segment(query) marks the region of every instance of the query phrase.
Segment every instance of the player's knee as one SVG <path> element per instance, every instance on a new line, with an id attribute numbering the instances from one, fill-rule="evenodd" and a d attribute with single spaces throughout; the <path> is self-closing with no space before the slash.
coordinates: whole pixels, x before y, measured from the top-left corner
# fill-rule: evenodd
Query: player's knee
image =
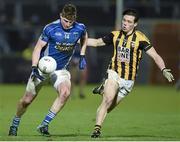
<path id="1" fill-rule="evenodd" d="M 61 103 L 65 103 L 66 101 L 69 97 L 69 95 L 65 94 L 61 94 L 60 99 Z"/>
<path id="2" fill-rule="evenodd" d="M 104 99 L 104 103 L 108 106 L 110 106 L 112 103 L 114 98 L 111 96 L 105 96 Z"/>
<path id="3" fill-rule="evenodd" d="M 21 105 L 26 108 L 27 107 L 31 104 L 32 101 L 29 99 L 21 99 L 20 102 Z"/>
<path id="4" fill-rule="evenodd" d="M 69 96 L 70 94 L 70 89 L 67 87 L 63 87 L 61 88 L 60 88 L 58 92 L 59 92 L 60 95 Z"/>
<path id="5" fill-rule="evenodd" d="M 69 98 L 70 94 L 70 89 L 66 88 L 68 87 L 63 87 L 65 88 L 60 89 L 59 94 L 59 98 L 60 96 L 61 101 L 63 101 L 63 102 Z"/>
<path id="6" fill-rule="evenodd" d="M 116 104 L 114 103 L 112 103 L 107 110 L 107 113 L 110 113 L 116 106 Z"/>
<path id="7" fill-rule="evenodd" d="M 33 93 L 28 92 L 27 91 L 21 100 L 20 98 L 20 104 L 24 107 L 26 107 L 31 104 L 35 96 L 36 95 L 31 94 Z"/>

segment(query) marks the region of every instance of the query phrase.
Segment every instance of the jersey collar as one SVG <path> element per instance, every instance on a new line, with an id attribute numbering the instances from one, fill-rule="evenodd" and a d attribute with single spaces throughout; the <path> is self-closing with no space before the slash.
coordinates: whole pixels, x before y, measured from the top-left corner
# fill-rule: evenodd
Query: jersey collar
<path id="1" fill-rule="evenodd" d="M 122 29 L 121 31 L 124 35 L 125 37 L 129 37 L 130 36 L 136 31 L 135 27 L 134 29 L 128 36 L 127 33 L 125 33 Z"/>

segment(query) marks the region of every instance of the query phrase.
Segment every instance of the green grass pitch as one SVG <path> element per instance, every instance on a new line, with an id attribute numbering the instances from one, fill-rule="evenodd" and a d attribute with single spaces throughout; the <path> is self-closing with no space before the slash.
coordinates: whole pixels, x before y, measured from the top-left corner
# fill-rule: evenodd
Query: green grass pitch
<path id="1" fill-rule="evenodd" d="M 73 141 L 91 141 L 95 139 L 90 138 L 95 121 L 96 110 L 101 101 L 101 96 L 96 95 L 92 95 L 91 91 L 94 85 L 88 85 L 85 87 L 86 91 L 86 99 L 79 99 L 77 95 L 78 89 L 79 88 L 75 87 L 74 94 L 69 100 L 62 111 L 55 118 L 50 125 L 49 130 L 52 135 L 51 137 L 44 137 L 39 135 L 36 131 L 36 127 L 40 124 L 56 96 L 56 93 L 51 86 L 45 86 L 41 91 L 39 95 L 29 108 L 22 118 L 17 137 L 11 137 L 7 136 L 9 127 L 16 110 L 17 102 L 23 94 L 25 89 L 25 85 L 0 85 L 0 141 L 18 141 L 22 140 L 27 141 Z M 136 85 L 133 90 L 120 104 L 120 105 L 107 116 L 103 124 L 102 131 L 102 137 L 95 140 L 105 141 L 160 141 L 180 141 L 180 92 L 176 92 L 175 88 L 171 86 L 140 86 Z"/>

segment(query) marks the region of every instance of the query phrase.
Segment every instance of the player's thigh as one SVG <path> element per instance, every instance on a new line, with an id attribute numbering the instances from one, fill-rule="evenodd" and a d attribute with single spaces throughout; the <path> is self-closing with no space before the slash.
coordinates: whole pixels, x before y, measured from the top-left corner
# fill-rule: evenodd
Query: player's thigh
<path id="1" fill-rule="evenodd" d="M 115 96 L 118 90 L 119 86 L 118 82 L 119 80 L 119 76 L 116 72 L 112 70 L 108 70 L 108 77 L 105 82 L 104 89 L 104 93 L 108 95 L 108 94 L 112 95 L 112 93 L 114 97 Z"/>
<path id="2" fill-rule="evenodd" d="M 69 72 L 70 71 L 64 70 L 57 70 L 59 71 L 55 71 L 51 76 L 51 80 L 55 89 L 56 89 L 58 92 L 59 88 L 64 87 L 62 88 L 67 87 L 70 91 L 71 84 L 71 80 L 70 82 L 71 76 Z"/>
<path id="3" fill-rule="evenodd" d="M 119 87 L 117 82 L 115 80 L 111 79 L 108 78 L 106 81 L 104 88 L 104 97 L 108 99 L 109 100 L 114 100 L 114 98 L 116 95 Z"/>

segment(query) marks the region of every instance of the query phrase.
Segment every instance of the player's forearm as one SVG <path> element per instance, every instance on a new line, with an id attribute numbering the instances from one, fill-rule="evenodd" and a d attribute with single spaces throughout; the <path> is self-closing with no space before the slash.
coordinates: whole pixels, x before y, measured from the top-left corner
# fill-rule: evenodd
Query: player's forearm
<path id="1" fill-rule="evenodd" d="M 89 38 L 88 37 L 87 46 L 97 47 L 97 39 Z"/>
<path id="2" fill-rule="evenodd" d="M 37 66 L 38 64 L 38 63 L 40 56 L 40 52 L 41 50 L 39 48 L 35 47 L 33 52 L 32 55 L 32 66 Z"/>
<path id="3" fill-rule="evenodd" d="M 165 68 L 165 64 L 161 56 L 157 55 L 154 59 L 155 62 L 161 71 L 162 70 Z"/>
<path id="4" fill-rule="evenodd" d="M 45 42 L 40 39 L 39 39 L 33 51 L 32 56 L 32 66 L 37 66 L 38 65 L 39 57 L 40 59 L 40 54 L 42 49 L 46 44 L 46 42 Z"/>
<path id="5" fill-rule="evenodd" d="M 103 40 L 102 39 L 102 38 L 95 39 L 93 38 L 88 38 L 87 46 L 97 47 L 102 46 L 106 45 L 105 44 Z"/>
<path id="6" fill-rule="evenodd" d="M 86 47 L 88 46 L 85 45 L 83 46 L 82 46 L 81 50 L 80 55 L 85 55 L 86 53 Z"/>
<path id="7" fill-rule="evenodd" d="M 86 32 L 86 35 L 84 36 L 85 37 L 80 40 L 82 47 L 81 48 L 80 55 L 85 55 L 86 53 L 87 44 L 88 36 Z"/>
<path id="8" fill-rule="evenodd" d="M 146 52 L 154 61 L 159 68 L 161 70 L 165 68 L 165 64 L 162 58 L 156 51 L 154 48 L 155 47 L 152 47 L 147 51 Z"/>

